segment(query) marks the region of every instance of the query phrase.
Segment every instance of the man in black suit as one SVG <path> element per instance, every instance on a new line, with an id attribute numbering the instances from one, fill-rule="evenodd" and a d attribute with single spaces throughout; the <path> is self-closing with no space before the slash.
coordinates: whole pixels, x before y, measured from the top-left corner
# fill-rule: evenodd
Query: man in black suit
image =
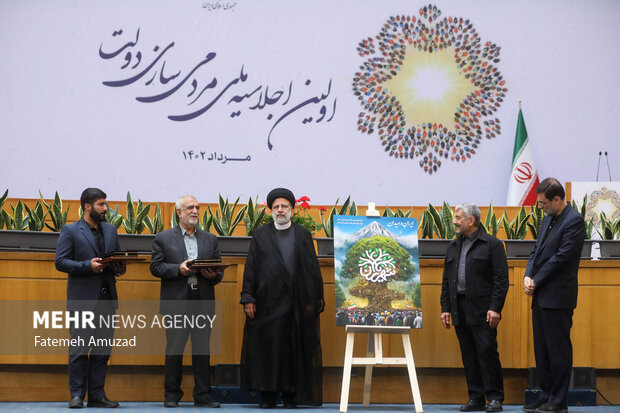
<path id="1" fill-rule="evenodd" d="M 221 281 L 224 273 L 208 268 L 192 269 L 190 262 L 196 259 L 212 259 L 221 258 L 217 237 L 196 227 L 198 222 L 200 206 L 193 195 L 180 196 L 176 203 L 176 212 L 179 217 L 179 225 L 158 234 L 153 244 L 150 271 L 155 276 L 161 278 L 160 298 L 161 298 L 160 312 L 165 315 L 208 313 L 212 314 L 214 296 L 214 286 Z M 195 328 L 166 328 L 166 349 L 164 387 L 164 407 L 177 407 L 183 395 L 181 387 L 183 350 L 190 334 L 192 346 L 192 362 L 194 377 L 194 387 L 193 396 L 196 407 L 219 407 L 220 403 L 212 399 L 210 381 L 210 358 L 208 354 L 210 335 L 210 328 L 193 327 Z"/>
<path id="2" fill-rule="evenodd" d="M 104 222 L 107 209 L 106 194 L 98 188 L 87 188 L 82 193 L 80 199 L 84 217 L 76 222 L 63 227 L 57 243 L 55 261 L 56 270 L 68 273 L 67 296 L 67 311 L 91 311 L 98 315 L 106 316 L 115 312 L 118 298 L 115 283 L 115 276 L 125 274 L 125 264 L 117 262 L 108 264 L 102 262 L 102 256 L 107 253 L 120 250 L 119 239 L 116 229 L 113 225 Z M 119 403 L 107 399 L 104 389 L 108 361 L 110 356 L 110 346 L 72 346 L 69 351 L 69 385 L 71 398 L 68 408 L 82 408 L 84 399 L 88 390 L 88 407 L 119 407 Z M 72 339 L 80 338 L 89 344 L 90 336 L 97 338 L 112 339 L 114 329 L 108 328 L 90 329 L 71 327 L 70 332 Z"/>
<path id="3" fill-rule="evenodd" d="M 488 234 L 480 225 L 480 210 L 474 204 L 463 204 L 455 208 L 454 224 L 458 237 L 450 243 L 446 254 L 440 302 L 442 309 L 441 320 L 445 328 L 450 328 L 450 318 L 452 317 L 460 347 L 468 387 L 469 401 L 460 407 L 460 411 L 485 411 L 493 412 L 502 411 L 504 396 L 502 373 L 497 346 L 497 329 L 508 288 L 508 269 L 504 247 L 497 238 Z M 485 404 L 485 396 L 489 403 Z"/>
<path id="4" fill-rule="evenodd" d="M 525 294 L 533 296 L 532 305 L 533 335 L 536 364 L 542 391 L 538 401 L 523 407 L 526 412 L 566 412 L 568 391 L 572 366 L 572 344 L 570 338 L 573 312 L 577 305 L 578 283 L 577 275 L 585 233 L 585 223 L 583 217 L 565 201 L 565 191 L 559 181 L 553 178 L 547 178 L 541 182 L 537 188 L 538 205 L 543 209 L 546 215 L 542 222 L 536 246 L 532 251 L 525 271 L 523 283 Z"/>

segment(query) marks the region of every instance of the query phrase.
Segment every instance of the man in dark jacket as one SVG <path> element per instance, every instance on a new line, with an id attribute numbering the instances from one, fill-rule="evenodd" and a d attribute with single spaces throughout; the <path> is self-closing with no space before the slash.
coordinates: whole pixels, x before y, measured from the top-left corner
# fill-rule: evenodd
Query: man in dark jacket
<path id="1" fill-rule="evenodd" d="M 223 274 L 210 268 L 194 269 L 190 263 L 196 259 L 219 259 L 220 255 L 217 237 L 197 228 L 200 206 L 194 195 L 180 196 L 176 203 L 176 212 L 179 217 L 179 225 L 158 234 L 152 246 L 151 273 L 161 279 L 161 299 L 160 312 L 167 315 L 207 313 L 212 312 L 212 303 L 215 298 L 214 286 L 222 280 Z M 166 328 L 166 351 L 164 373 L 164 407 L 177 407 L 183 395 L 181 385 L 183 373 L 182 368 L 183 349 L 191 335 L 192 351 L 192 364 L 194 376 L 194 386 L 193 397 L 196 406 L 217 408 L 221 405 L 212 398 L 210 382 L 210 358 L 209 353 L 210 329 L 200 326 L 192 328 Z"/>
<path id="2" fill-rule="evenodd" d="M 474 204 L 463 204 L 455 208 L 454 223 L 458 238 L 450 243 L 445 258 L 441 297 L 441 320 L 445 328 L 450 328 L 450 318 L 452 317 L 460 347 L 468 387 L 469 401 L 460 407 L 460 411 L 502 411 L 504 396 L 501 366 L 497 349 L 497 329 L 508 288 L 508 271 L 505 251 L 501 241 L 487 233 L 480 225 L 480 210 Z M 485 396 L 489 403 L 485 404 Z"/>
<path id="3" fill-rule="evenodd" d="M 245 267 L 241 298 L 246 316 L 241 360 L 242 388 L 251 391 L 261 391 L 261 408 L 275 408 L 278 392 L 282 393 L 285 408 L 294 408 L 299 404 L 321 405 L 322 401 L 322 367 L 319 316 L 324 307 L 322 278 L 311 235 L 304 227 L 291 222 L 292 210 L 295 204 L 295 197 L 289 189 L 277 188 L 268 193 L 267 202 L 275 222 L 261 226 L 254 232 Z"/>
<path id="4" fill-rule="evenodd" d="M 57 270 L 68 273 L 67 296 L 67 310 L 72 311 L 92 311 L 99 316 L 106 317 L 115 313 L 118 298 L 115 277 L 124 274 L 126 270 L 125 264 L 119 262 L 105 263 L 102 257 L 107 253 L 120 250 L 119 238 L 115 226 L 105 222 L 107 206 L 105 193 L 97 188 L 87 188 L 82 193 L 80 199 L 84 217 L 76 222 L 64 226 L 59 237 L 56 249 L 55 263 Z M 88 407 L 97 407 L 112 408 L 119 407 L 119 403 L 108 399 L 104 390 L 108 362 L 110 357 L 110 346 L 94 346 L 86 345 L 71 347 L 69 353 L 69 385 L 71 397 L 68 408 L 82 408 L 84 398 L 88 392 Z M 70 333 L 72 338 L 81 337 L 86 343 L 90 342 L 90 337 L 100 338 L 108 340 L 112 339 L 114 331 L 110 328 L 89 329 L 72 327 Z"/>
<path id="5" fill-rule="evenodd" d="M 583 217 L 566 202 L 564 189 L 557 179 L 547 178 L 541 182 L 537 188 L 538 205 L 543 209 L 546 215 L 542 222 L 537 243 L 530 256 L 524 276 L 524 290 L 527 295 L 533 296 L 532 305 L 533 335 L 536 364 L 542 391 L 537 402 L 524 406 L 524 410 L 530 412 L 566 412 L 568 392 L 572 367 L 572 344 L 570 338 L 573 312 L 577 304 L 578 282 L 577 276 L 582 248 L 585 235 L 585 223 Z"/>

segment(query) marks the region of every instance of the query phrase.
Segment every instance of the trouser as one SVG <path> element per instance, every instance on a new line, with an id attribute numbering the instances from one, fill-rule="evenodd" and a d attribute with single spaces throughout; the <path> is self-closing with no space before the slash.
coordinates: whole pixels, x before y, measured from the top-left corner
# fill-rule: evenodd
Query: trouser
<path id="1" fill-rule="evenodd" d="M 95 329 L 85 328 L 70 328 L 70 335 L 79 345 L 69 347 L 68 373 L 70 394 L 72 398 L 77 396 L 84 399 L 88 392 L 88 400 L 99 400 L 105 397 L 104 387 L 111 348 L 108 344 L 112 340 L 114 333 L 113 328 L 100 327 Z M 93 311 L 95 315 L 95 325 L 99 326 L 99 317 L 109 317 L 115 313 L 113 302 L 108 297 L 104 296 L 97 303 Z M 97 345 L 97 340 L 104 339 L 104 345 Z"/>
<path id="2" fill-rule="evenodd" d="M 465 304 L 465 296 L 457 297 L 459 317 L 459 325 L 455 329 L 459 342 L 467 383 L 469 399 L 484 403 L 485 398 L 490 401 L 495 400 L 503 402 L 504 398 L 503 381 L 501 365 L 497 348 L 497 329 L 490 328 L 487 323 L 476 325 L 465 325 L 465 318 L 466 311 Z"/>
<path id="3" fill-rule="evenodd" d="M 191 339 L 192 349 L 192 365 L 194 380 L 193 398 L 195 402 L 206 402 L 211 398 L 210 375 L 210 357 L 208 353 L 210 336 L 210 328 L 166 328 L 166 351 L 164 371 L 164 396 L 166 401 L 180 401 L 184 394 L 181 388 L 183 374 L 182 361 L 184 348 L 189 338 Z M 196 306 L 189 305 L 186 314 L 199 314 L 201 308 L 198 290 L 188 289 L 188 301 L 195 301 Z"/>
<path id="4" fill-rule="evenodd" d="M 540 399 L 566 408 L 573 358 L 573 353 L 570 332 L 572 325 L 573 309 L 559 309 L 541 308 L 535 298 L 532 305 L 533 334 L 536 365 L 541 387 Z"/>

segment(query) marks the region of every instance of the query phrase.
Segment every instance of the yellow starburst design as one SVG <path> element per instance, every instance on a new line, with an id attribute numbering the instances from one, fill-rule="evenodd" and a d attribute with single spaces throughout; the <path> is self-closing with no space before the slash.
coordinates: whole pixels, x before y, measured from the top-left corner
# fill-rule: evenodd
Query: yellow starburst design
<path id="1" fill-rule="evenodd" d="M 465 97 L 475 91 L 475 86 L 467 79 L 463 75 L 457 67 L 454 56 L 455 50 L 451 48 L 433 53 L 423 52 L 411 46 L 407 51 L 399 74 L 385 83 L 386 88 L 400 101 L 408 126 L 421 122 L 441 124 L 447 126 L 454 124 L 454 114 Z"/>

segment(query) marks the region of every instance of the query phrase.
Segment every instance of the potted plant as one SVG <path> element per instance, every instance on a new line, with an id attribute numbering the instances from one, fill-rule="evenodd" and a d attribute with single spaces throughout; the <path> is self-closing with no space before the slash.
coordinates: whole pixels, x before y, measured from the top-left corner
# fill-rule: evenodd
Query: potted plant
<path id="1" fill-rule="evenodd" d="M 600 230 L 596 229 L 602 239 L 599 241 L 601 258 L 609 258 L 616 259 L 620 258 L 620 240 L 618 239 L 620 236 L 620 217 L 612 220 L 608 218 L 604 212 L 601 212 L 599 216 L 601 225 Z"/>
<path id="2" fill-rule="evenodd" d="M 243 221 L 247 211 L 248 205 L 243 206 L 235 213 L 236 208 L 239 200 L 239 196 L 231 205 L 227 197 L 225 200 L 221 195 L 218 195 L 218 209 L 214 214 L 209 206 L 203 218 L 204 228 L 205 232 L 210 230 L 211 223 L 218 235 L 219 246 L 222 255 L 246 255 L 249 249 L 251 237 L 233 237 L 232 234 L 236 227 Z"/>
<path id="3" fill-rule="evenodd" d="M 343 204 L 339 209 L 337 206 L 339 199 L 338 198 L 328 214 L 326 209 L 322 207 L 319 208 L 320 218 L 322 223 L 321 228 L 325 231 L 326 238 L 316 238 L 318 257 L 334 257 L 333 230 L 333 215 L 357 215 L 357 207 L 355 203 L 350 200 L 350 196 L 349 195 Z"/>
<path id="4" fill-rule="evenodd" d="M 500 219 L 501 223 L 506 234 L 506 240 L 504 240 L 506 251 L 507 259 L 528 259 L 532 249 L 535 246 L 536 240 L 524 240 L 529 227 L 531 232 L 536 226 L 536 224 L 532 224 L 532 226 L 528 226 L 528 222 L 532 214 L 528 214 L 523 206 L 522 206 L 516 216 L 512 221 L 508 217 L 505 210 Z"/>
<path id="5" fill-rule="evenodd" d="M 444 258 L 449 244 L 456 234 L 454 223 L 454 214 L 449 204 L 443 202 L 441 213 L 434 208 L 430 203 L 420 218 L 422 230 L 422 239 L 419 240 L 419 252 L 420 258 Z M 435 235 L 440 239 L 432 239 Z"/>
<path id="6" fill-rule="evenodd" d="M 109 215 L 115 226 L 119 217 L 126 234 L 119 234 L 119 240 L 122 249 L 128 251 L 137 251 L 141 253 L 150 254 L 152 249 L 152 244 L 154 239 L 152 222 L 148 216 L 150 209 L 150 204 L 145 204 L 139 199 L 137 203 L 133 202 L 129 190 L 127 193 L 127 202 L 126 215 L 124 218 L 118 214 L 118 207 Z M 141 234 L 147 228 L 151 228 L 151 234 Z M 106 218 L 109 216 L 106 214 Z"/>
<path id="7" fill-rule="evenodd" d="M 490 203 L 484 223 L 481 223 L 487 233 L 491 235 L 496 237 L 499 230 L 499 226 L 502 219 L 498 220 L 494 212 L 493 208 L 492 203 Z"/>

